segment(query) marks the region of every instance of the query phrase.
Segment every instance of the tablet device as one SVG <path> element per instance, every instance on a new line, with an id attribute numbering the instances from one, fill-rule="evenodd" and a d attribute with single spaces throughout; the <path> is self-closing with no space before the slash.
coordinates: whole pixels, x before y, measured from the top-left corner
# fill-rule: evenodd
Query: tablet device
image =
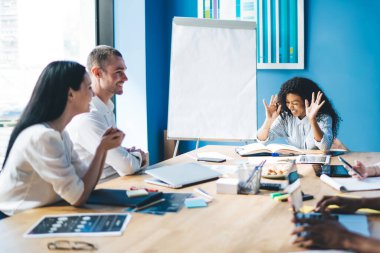
<path id="1" fill-rule="evenodd" d="M 323 174 L 325 174 L 331 177 L 351 177 L 348 172 L 344 167 L 343 165 L 321 165 L 323 166 L 317 165 L 313 165 L 313 168 L 315 172 L 316 176 L 320 176 Z"/>
<path id="2" fill-rule="evenodd" d="M 306 155 L 299 155 L 296 160 L 296 163 L 301 164 L 329 164 L 331 155 L 316 155 L 308 154 Z"/>

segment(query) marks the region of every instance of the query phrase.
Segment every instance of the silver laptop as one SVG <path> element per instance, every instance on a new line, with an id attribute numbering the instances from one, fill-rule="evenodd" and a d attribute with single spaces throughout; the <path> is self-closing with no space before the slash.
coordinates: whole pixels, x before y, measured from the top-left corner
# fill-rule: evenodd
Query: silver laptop
<path id="1" fill-rule="evenodd" d="M 208 167 L 195 163 L 186 163 L 182 164 L 178 164 L 169 166 L 165 166 L 154 169 L 144 171 L 154 178 L 145 179 L 145 182 L 155 184 L 172 188 L 180 188 L 186 186 L 195 184 L 219 178 L 221 174 L 217 172 L 212 170 Z"/>

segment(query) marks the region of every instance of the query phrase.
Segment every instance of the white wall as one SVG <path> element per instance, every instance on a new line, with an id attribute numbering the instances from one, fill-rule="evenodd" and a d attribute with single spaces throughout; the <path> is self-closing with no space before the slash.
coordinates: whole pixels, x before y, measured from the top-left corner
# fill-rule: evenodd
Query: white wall
<path id="1" fill-rule="evenodd" d="M 122 145 L 128 147 L 135 146 L 147 151 L 148 144 L 147 137 L 147 119 L 146 96 L 146 66 L 145 43 L 145 1 L 137 0 L 115 0 L 115 48 L 119 50 L 123 55 L 127 68 L 126 74 L 129 80 L 124 85 L 124 94 L 116 97 L 116 114 L 117 126 L 125 132 L 126 136 Z"/>

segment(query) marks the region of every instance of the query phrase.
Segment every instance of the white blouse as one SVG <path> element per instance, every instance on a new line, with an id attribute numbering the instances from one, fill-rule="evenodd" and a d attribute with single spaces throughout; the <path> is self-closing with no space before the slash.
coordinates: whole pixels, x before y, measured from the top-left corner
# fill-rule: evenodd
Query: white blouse
<path id="1" fill-rule="evenodd" d="M 272 125 L 267 140 L 263 141 L 257 141 L 262 142 L 270 141 L 278 137 L 282 137 L 286 139 L 289 145 L 295 146 L 300 149 L 312 150 L 313 149 L 326 150 L 330 149 L 333 140 L 332 125 L 332 118 L 328 115 L 323 114 L 317 122 L 319 126 L 323 133 L 323 137 L 319 142 L 315 140 L 313 134 L 310 123 L 307 117 L 300 119 L 297 117 L 289 116 L 284 119 L 280 116 L 278 116 Z"/>
<path id="2" fill-rule="evenodd" d="M 80 160 L 77 154 L 73 149 L 72 143 L 66 132 L 61 133 L 51 128 L 46 124 L 37 124 L 27 128 L 21 132 L 14 143 L 5 165 L 0 175 L 0 211 L 8 215 L 12 215 L 22 211 L 37 207 L 48 205 L 64 199 L 71 204 L 77 203 L 84 190 L 84 184 L 81 178 L 83 177 L 87 170 L 87 166 Z"/>

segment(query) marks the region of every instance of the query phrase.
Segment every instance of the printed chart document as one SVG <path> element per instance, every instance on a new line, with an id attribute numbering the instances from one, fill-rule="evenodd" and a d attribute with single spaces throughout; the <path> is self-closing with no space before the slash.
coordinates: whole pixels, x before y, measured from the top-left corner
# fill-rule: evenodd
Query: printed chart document
<path id="1" fill-rule="evenodd" d="M 242 156 L 246 156 L 255 155 L 259 156 L 272 155 L 297 155 L 302 154 L 305 152 L 293 146 L 284 144 L 271 144 L 265 145 L 261 143 L 253 143 L 240 147 L 238 147 L 235 149 L 238 154 Z"/>
<path id="2" fill-rule="evenodd" d="M 32 238 L 33 237 L 64 237 L 87 236 L 118 236 L 122 234 L 131 218 L 131 215 L 127 213 L 112 213 L 94 214 L 84 213 L 82 214 L 50 215 L 42 217 L 33 227 L 24 234 L 24 237 Z"/>
<path id="3" fill-rule="evenodd" d="M 340 192 L 351 191 L 358 191 L 375 190 L 379 190 L 380 188 L 380 177 L 376 177 L 366 178 L 362 180 L 359 180 L 355 178 L 333 178 L 328 176 L 324 174 L 323 173 L 320 177 L 321 180 L 337 190 L 342 191 Z"/>

